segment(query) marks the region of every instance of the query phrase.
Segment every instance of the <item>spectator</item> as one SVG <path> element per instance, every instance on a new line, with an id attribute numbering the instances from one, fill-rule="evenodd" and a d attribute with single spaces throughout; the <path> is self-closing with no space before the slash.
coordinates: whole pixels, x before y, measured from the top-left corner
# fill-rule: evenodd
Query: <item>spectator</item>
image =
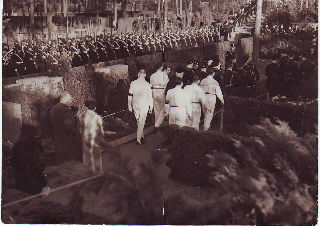
<path id="1" fill-rule="evenodd" d="M 14 146 L 12 150 L 12 165 L 15 172 L 16 183 L 19 189 L 27 193 L 31 194 L 35 194 L 40 193 L 42 189 L 45 185 L 45 178 L 42 172 L 44 170 L 44 166 L 41 161 L 41 155 L 43 151 L 43 147 L 38 139 L 38 131 L 36 127 L 32 125 L 23 125 L 21 131 L 21 135 L 19 140 Z"/>
<path id="2" fill-rule="evenodd" d="M 54 106 L 51 110 L 51 119 L 53 127 L 53 134 L 56 151 L 55 155 L 56 159 L 56 164 L 61 164 L 65 162 L 73 160 L 78 161 L 82 161 L 82 153 L 81 140 L 79 132 L 77 128 L 77 121 L 71 109 L 73 99 L 71 95 L 67 92 L 62 95 L 59 103 Z"/>

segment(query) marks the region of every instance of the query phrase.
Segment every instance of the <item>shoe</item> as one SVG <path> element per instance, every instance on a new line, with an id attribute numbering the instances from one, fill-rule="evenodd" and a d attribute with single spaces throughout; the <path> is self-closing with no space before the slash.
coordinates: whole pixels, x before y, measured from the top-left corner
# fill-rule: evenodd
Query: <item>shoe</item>
<path id="1" fill-rule="evenodd" d="M 147 143 L 144 138 L 143 136 L 141 139 L 141 144 L 143 144 Z"/>
<path id="2" fill-rule="evenodd" d="M 136 140 L 136 145 L 142 145 L 142 143 L 137 141 Z"/>

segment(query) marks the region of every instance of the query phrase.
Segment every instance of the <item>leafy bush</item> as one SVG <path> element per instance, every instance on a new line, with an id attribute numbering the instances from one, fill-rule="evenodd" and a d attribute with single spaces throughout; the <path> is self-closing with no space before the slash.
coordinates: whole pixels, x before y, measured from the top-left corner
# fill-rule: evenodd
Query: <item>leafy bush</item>
<path id="1" fill-rule="evenodd" d="M 307 133 L 315 133 L 315 127 L 317 124 L 317 114 L 318 116 L 317 107 L 317 102 L 313 102 L 308 104 L 302 105 L 295 105 L 288 103 L 283 103 L 259 100 L 255 99 L 247 98 L 248 99 L 229 96 L 225 98 L 224 125 L 224 131 L 230 133 L 234 133 L 245 136 L 248 135 L 248 125 L 253 125 L 258 123 L 262 117 L 269 118 L 273 121 L 277 118 L 283 121 L 288 122 L 290 127 L 297 133 L 300 135 L 304 135 Z"/>
<path id="2" fill-rule="evenodd" d="M 302 138 L 297 136 L 286 123 L 279 121 L 275 125 L 268 119 L 264 119 L 261 124 L 250 127 L 249 132 L 252 137 L 248 138 L 231 135 L 224 135 L 212 132 L 198 133 L 189 129 L 181 129 L 169 126 L 162 128 L 167 140 L 168 149 L 172 156 L 169 164 L 173 178 L 190 183 L 191 180 L 195 186 L 208 186 L 213 188 L 211 192 L 214 198 L 215 204 L 210 204 L 210 201 L 192 206 L 194 210 L 192 216 L 196 215 L 198 220 L 204 220 L 200 223 L 221 224 L 310 224 L 316 222 L 317 178 L 317 138 L 313 135 L 308 135 Z M 173 223 L 185 223 L 180 212 L 181 216 Z M 182 197 L 175 197 L 181 206 L 184 202 Z M 188 212 L 188 207 L 186 203 L 185 209 L 180 211 Z M 213 211 L 218 202 L 219 210 Z M 210 214 L 216 214 L 212 219 Z"/>
<path id="3" fill-rule="evenodd" d="M 162 210 L 165 189 L 164 188 L 167 173 L 167 169 L 164 169 L 167 158 L 164 153 L 154 152 L 150 162 L 140 164 L 140 171 L 136 171 L 129 163 L 129 159 L 124 159 L 116 150 L 108 150 L 104 155 L 104 175 L 85 183 L 80 184 L 57 192 L 50 193 L 49 196 L 42 198 L 42 204 L 37 200 L 25 203 L 21 206 L 16 206 L 8 212 L 14 218 L 16 223 L 27 223 L 38 222 L 44 218 L 41 218 L 43 203 L 54 205 L 60 205 L 63 210 L 67 213 L 57 216 L 57 219 L 64 220 L 68 216 L 67 223 L 82 223 L 87 222 L 93 224 L 99 224 L 103 223 L 114 224 L 159 224 L 163 223 Z M 53 188 L 71 183 L 78 180 L 93 176 L 90 169 L 85 167 L 82 163 L 74 162 L 70 162 L 57 166 L 53 166 L 46 169 L 45 173 L 47 176 L 49 188 Z M 45 209 L 47 216 L 53 218 L 57 212 L 53 209 Z M 26 206 L 33 206 L 33 213 L 23 207 Z M 87 218 L 88 214 L 93 217 Z"/>

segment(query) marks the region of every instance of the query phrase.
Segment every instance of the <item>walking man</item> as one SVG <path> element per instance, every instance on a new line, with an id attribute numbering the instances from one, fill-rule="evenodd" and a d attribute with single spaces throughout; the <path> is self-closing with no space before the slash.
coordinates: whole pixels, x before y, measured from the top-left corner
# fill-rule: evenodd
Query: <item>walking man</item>
<path id="1" fill-rule="evenodd" d="M 159 68 L 155 73 L 151 75 L 150 79 L 150 83 L 152 91 L 153 102 L 155 117 L 155 127 L 158 128 L 162 123 L 164 119 L 165 115 L 165 90 L 168 83 L 169 82 L 168 73 L 170 73 L 170 68 L 166 65 L 164 65 Z"/>
<path id="2" fill-rule="evenodd" d="M 206 78 L 201 81 L 200 86 L 204 91 L 207 99 L 207 109 L 204 109 L 204 131 L 205 131 L 209 130 L 213 116 L 213 115 L 215 108 L 216 101 L 216 97 L 218 97 L 222 104 L 224 104 L 224 100 L 220 86 L 218 82 L 213 78 L 215 69 L 211 65 L 208 69 L 208 74 L 209 74 Z"/>
<path id="3" fill-rule="evenodd" d="M 184 89 L 184 90 L 186 94 L 189 98 L 192 104 L 192 117 L 188 120 L 187 124 L 191 127 L 197 129 L 195 130 L 199 131 L 199 127 L 201 114 L 201 105 L 205 110 L 207 107 L 206 100 L 206 96 L 204 91 L 198 84 L 200 83 L 198 74 L 194 73 L 192 76 L 193 80 L 193 82 L 191 85 L 187 85 Z"/>
<path id="4" fill-rule="evenodd" d="M 80 115 L 80 131 L 82 140 L 83 148 L 83 163 L 90 168 L 91 168 L 93 173 L 101 174 L 103 173 L 102 164 L 101 149 L 99 143 L 99 138 L 103 137 L 104 133 L 103 128 L 103 122 L 101 116 L 96 113 L 96 105 L 94 101 L 86 101 L 86 105 L 88 109 Z"/>
<path id="5" fill-rule="evenodd" d="M 166 96 L 166 103 L 170 105 L 169 114 L 169 124 L 174 124 L 180 126 L 178 127 L 182 127 L 186 126 L 186 124 L 188 117 L 192 117 L 192 109 L 191 102 L 188 96 L 187 96 L 182 88 L 183 84 L 182 78 L 176 78 L 175 80 L 176 86 L 175 88 L 168 90 L 168 92 Z"/>
<path id="6" fill-rule="evenodd" d="M 129 90 L 128 101 L 128 108 L 131 113 L 133 111 L 137 121 L 137 145 L 141 145 L 141 144 L 145 143 L 143 131 L 146 119 L 148 112 L 151 114 L 153 109 L 153 105 L 152 92 L 150 84 L 145 80 L 146 75 L 146 71 L 144 69 L 140 69 L 138 73 L 138 79 L 131 82 Z"/>

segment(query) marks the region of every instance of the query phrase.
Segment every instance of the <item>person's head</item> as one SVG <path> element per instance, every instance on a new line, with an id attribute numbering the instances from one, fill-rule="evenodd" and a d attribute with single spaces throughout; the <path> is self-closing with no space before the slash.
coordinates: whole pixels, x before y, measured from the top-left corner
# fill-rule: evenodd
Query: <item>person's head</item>
<path id="1" fill-rule="evenodd" d="M 138 73 L 138 78 L 145 78 L 146 77 L 146 73 L 145 69 L 140 69 Z"/>
<path id="2" fill-rule="evenodd" d="M 62 103 L 68 106 L 71 106 L 73 101 L 73 99 L 69 92 L 65 92 L 65 94 L 64 92 L 60 99 L 60 103 Z"/>
<path id="3" fill-rule="evenodd" d="M 214 58 L 213 61 L 210 66 L 212 66 L 213 69 L 217 71 L 221 69 L 221 66 L 219 58 Z"/>
<path id="4" fill-rule="evenodd" d="M 175 79 L 175 83 L 176 87 L 181 87 L 183 85 L 183 81 L 182 78 L 178 77 Z"/>
<path id="5" fill-rule="evenodd" d="M 178 67 L 177 69 L 176 67 L 176 77 L 181 78 L 183 78 L 184 74 L 184 69 L 182 67 Z"/>
<path id="6" fill-rule="evenodd" d="M 198 84 L 199 82 L 199 78 L 200 80 L 198 73 L 193 73 L 192 77 L 193 83 L 194 83 Z"/>
<path id="7" fill-rule="evenodd" d="M 94 111 L 96 108 L 96 102 L 94 101 L 86 101 L 85 104 L 88 109 Z"/>
<path id="8" fill-rule="evenodd" d="M 163 67 L 163 71 L 166 72 L 167 75 L 169 75 L 171 71 L 171 69 L 169 65 L 168 64 L 164 64 Z"/>

